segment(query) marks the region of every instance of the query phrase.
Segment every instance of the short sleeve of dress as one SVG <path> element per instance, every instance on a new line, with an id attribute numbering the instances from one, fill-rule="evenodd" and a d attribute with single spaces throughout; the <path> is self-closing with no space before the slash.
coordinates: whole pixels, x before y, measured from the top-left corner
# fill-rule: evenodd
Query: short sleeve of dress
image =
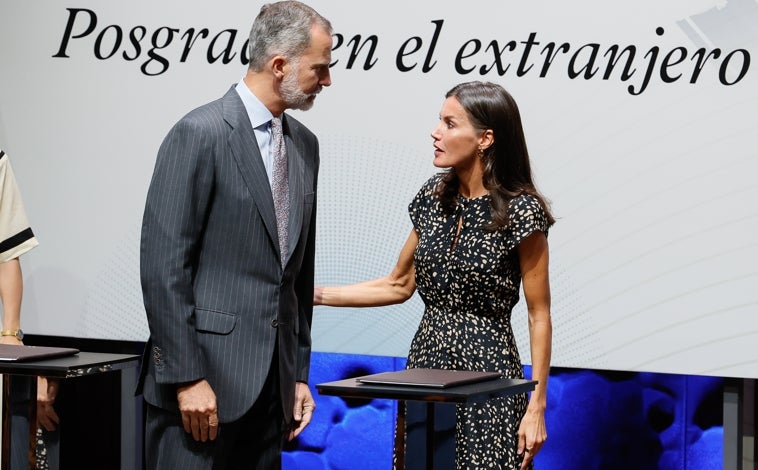
<path id="1" fill-rule="evenodd" d="M 436 174 L 424 183 L 424 184 L 410 203 L 408 209 L 411 221 L 414 227 L 417 231 L 421 231 L 434 201 L 434 192 L 443 174 Z"/>
<path id="2" fill-rule="evenodd" d="M 509 202 L 509 225 L 507 231 L 507 236 L 506 247 L 509 251 L 516 247 L 525 238 L 536 231 L 543 231 L 547 236 L 549 225 L 546 212 L 539 203 L 538 199 L 530 195 L 520 195 Z"/>
<path id="3" fill-rule="evenodd" d="M 5 262 L 20 256 L 38 245 L 37 241 L 32 230 L 29 225 L 15 178 L 8 156 L 0 149 L 0 262 Z"/>

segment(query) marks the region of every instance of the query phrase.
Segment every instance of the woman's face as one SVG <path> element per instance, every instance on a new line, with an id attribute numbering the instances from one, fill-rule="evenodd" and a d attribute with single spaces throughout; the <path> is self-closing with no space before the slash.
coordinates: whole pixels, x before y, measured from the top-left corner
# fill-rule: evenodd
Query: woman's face
<path id="1" fill-rule="evenodd" d="M 434 159 L 433 163 L 436 167 L 443 168 L 453 167 L 458 171 L 474 166 L 477 160 L 477 150 L 483 143 L 483 132 L 473 127 L 466 112 L 458 100 L 454 97 L 449 97 L 445 101 L 440 112 L 440 120 L 431 135 L 434 141 Z"/>

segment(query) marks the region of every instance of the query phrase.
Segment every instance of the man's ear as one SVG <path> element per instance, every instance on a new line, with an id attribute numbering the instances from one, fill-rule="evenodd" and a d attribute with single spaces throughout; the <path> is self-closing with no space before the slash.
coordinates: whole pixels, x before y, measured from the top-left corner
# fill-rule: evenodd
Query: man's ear
<path id="1" fill-rule="evenodd" d="M 277 79 L 282 80 L 285 74 L 284 69 L 288 63 L 287 59 L 283 56 L 274 56 L 270 61 L 272 72 Z"/>

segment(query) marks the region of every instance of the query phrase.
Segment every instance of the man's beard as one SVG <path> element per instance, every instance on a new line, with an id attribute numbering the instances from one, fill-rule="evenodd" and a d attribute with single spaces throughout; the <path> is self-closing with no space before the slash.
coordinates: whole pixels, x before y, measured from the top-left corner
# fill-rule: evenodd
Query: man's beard
<path id="1" fill-rule="evenodd" d="M 309 110 L 313 105 L 315 100 L 315 94 L 321 91 L 321 86 L 314 94 L 310 95 L 302 91 L 298 83 L 299 69 L 299 63 L 295 63 L 292 67 L 291 73 L 285 77 L 280 86 L 280 93 L 287 109 Z"/>

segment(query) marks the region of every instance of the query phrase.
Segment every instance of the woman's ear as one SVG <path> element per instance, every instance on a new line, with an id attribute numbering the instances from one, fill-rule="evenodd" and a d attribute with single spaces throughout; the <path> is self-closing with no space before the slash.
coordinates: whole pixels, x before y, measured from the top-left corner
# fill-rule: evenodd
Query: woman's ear
<path id="1" fill-rule="evenodd" d="M 492 146 L 495 142 L 494 138 L 494 134 L 491 128 L 483 131 L 480 137 L 479 142 L 479 148 L 485 150 Z"/>

